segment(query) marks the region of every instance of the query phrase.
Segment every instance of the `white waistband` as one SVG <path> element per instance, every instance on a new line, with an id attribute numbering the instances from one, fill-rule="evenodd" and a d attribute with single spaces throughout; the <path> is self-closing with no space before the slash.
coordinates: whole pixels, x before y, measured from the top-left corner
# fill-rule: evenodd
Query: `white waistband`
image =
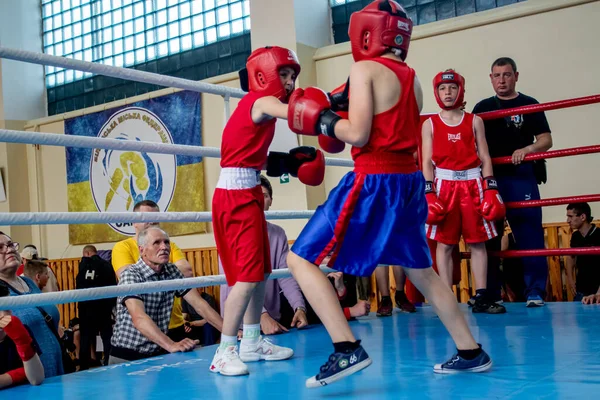
<path id="1" fill-rule="evenodd" d="M 260 172 L 256 170 L 248 168 L 222 168 L 220 174 L 216 187 L 221 189 L 234 190 L 248 189 L 260 185 Z"/>
<path id="2" fill-rule="evenodd" d="M 438 179 L 455 181 L 470 180 L 477 179 L 481 177 L 481 169 L 479 167 L 466 170 L 460 171 L 438 168 L 435 169 L 435 177 Z"/>

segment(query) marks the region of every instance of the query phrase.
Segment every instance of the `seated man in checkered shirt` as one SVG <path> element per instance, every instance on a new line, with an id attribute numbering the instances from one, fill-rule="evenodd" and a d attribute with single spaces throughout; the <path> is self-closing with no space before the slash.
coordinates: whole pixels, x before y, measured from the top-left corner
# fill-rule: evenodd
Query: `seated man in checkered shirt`
<path id="1" fill-rule="evenodd" d="M 117 318 L 111 342 L 112 346 L 108 365 L 152 357 L 160 354 L 189 351 L 193 350 L 198 341 L 186 338 L 176 343 L 166 335 L 175 296 L 181 297 L 212 325 L 220 331 L 222 330 L 222 318 L 200 295 L 197 290 L 186 289 L 119 297 L 117 303 Z M 138 244 L 140 252 L 140 259 L 121 274 L 119 285 L 147 282 L 153 282 L 185 278 L 176 266 L 168 262 L 170 254 L 170 238 L 162 229 L 152 225 L 138 234 Z"/>

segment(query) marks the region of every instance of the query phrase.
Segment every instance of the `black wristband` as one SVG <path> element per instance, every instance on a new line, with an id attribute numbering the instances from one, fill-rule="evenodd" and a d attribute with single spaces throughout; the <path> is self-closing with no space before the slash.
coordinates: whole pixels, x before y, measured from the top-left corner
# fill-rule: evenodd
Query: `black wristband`
<path id="1" fill-rule="evenodd" d="M 498 190 L 498 187 L 496 179 L 492 176 L 488 176 L 483 178 L 486 184 L 484 190 L 488 190 L 492 189 L 494 190 Z"/>
<path id="2" fill-rule="evenodd" d="M 334 128 L 338 121 L 342 119 L 339 115 L 329 109 L 322 112 L 320 116 L 319 120 L 317 124 L 316 131 L 329 137 L 336 138 Z"/>
<path id="3" fill-rule="evenodd" d="M 425 194 L 432 193 L 434 192 L 433 186 L 433 182 L 431 181 L 426 181 L 425 186 Z"/>

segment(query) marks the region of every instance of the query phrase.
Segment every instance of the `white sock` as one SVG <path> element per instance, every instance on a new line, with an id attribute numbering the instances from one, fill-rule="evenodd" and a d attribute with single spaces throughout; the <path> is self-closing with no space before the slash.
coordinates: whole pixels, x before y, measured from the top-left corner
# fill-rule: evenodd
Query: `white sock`
<path id="1" fill-rule="evenodd" d="M 256 324 L 243 324 L 243 333 L 242 344 L 245 346 L 258 344 L 260 333 L 260 323 Z"/>
<path id="2" fill-rule="evenodd" d="M 221 337 L 220 349 L 223 349 L 232 346 L 236 346 L 237 344 L 237 336 L 230 336 L 222 334 Z"/>

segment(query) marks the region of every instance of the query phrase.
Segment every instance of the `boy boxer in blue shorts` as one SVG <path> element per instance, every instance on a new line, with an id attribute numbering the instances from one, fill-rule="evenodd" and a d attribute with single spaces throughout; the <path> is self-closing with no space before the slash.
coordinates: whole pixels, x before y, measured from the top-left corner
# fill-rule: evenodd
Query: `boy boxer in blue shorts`
<path id="1" fill-rule="evenodd" d="M 319 207 L 294 244 L 288 256 L 288 265 L 304 293 L 331 336 L 334 346 L 334 352 L 316 375 L 306 381 L 308 388 L 326 385 L 369 366 L 372 361 L 350 329 L 331 284 L 316 266 L 331 252 L 330 267 L 356 276 L 370 276 L 378 265 L 402 265 L 408 277 L 429 301 L 454 340 L 459 351 L 449 361 L 434 366 L 435 373 L 481 372 L 489 369 L 493 362 L 475 341 L 453 294 L 431 267 L 432 262 L 425 234 L 425 224 L 428 211 L 425 196 L 425 181 L 421 172 L 417 170 L 413 155 L 418 147 L 420 112 L 422 105 L 422 92 L 414 71 L 405 62 L 412 29 L 412 22 L 398 3 L 391 0 L 377 0 L 351 16 L 349 32 L 353 56 L 356 62 L 350 71 L 351 95 L 349 101 L 349 119 L 343 119 L 333 111 L 329 96 L 317 88 L 298 89 L 290 97 L 288 112 L 288 125 L 296 134 L 315 135 L 322 134 L 352 145 L 353 171 L 345 175 L 323 205 Z"/>

